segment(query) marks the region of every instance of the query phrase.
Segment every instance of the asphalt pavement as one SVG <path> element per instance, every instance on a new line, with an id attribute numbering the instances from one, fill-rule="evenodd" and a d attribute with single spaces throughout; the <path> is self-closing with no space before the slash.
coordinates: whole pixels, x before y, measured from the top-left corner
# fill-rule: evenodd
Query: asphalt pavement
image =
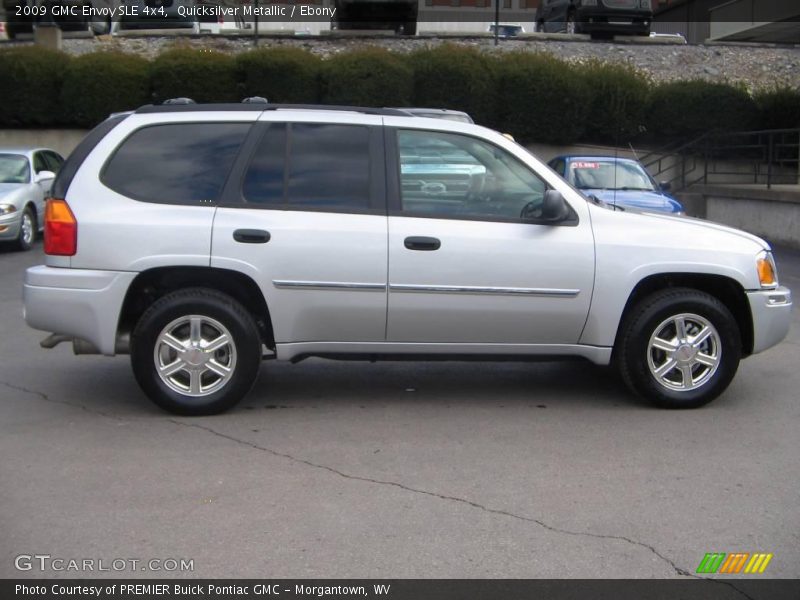
<path id="1" fill-rule="evenodd" d="M 773 552 L 766 576 L 800 578 L 800 325 L 796 311 L 790 336 L 778 347 L 744 361 L 729 391 L 707 407 L 691 411 L 659 411 L 630 396 L 612 372 L 586 363 L 369 363 L 310 360 L 297 364 L 265 363 L 253 393 L 231 413 L 205 418 L 173 417 L 152 406 L 136 386 L 127 357 L 73 356 L 68 344 L 47 351 L 38 346 L 45 334 L 29 329 L 22 320 L 21 286 L 24 269 L 43 260 L 40 242 L 31 253 L 0 252 L 0 577 L 180 576 L 184 577 L 643 578 L 692 576 L 706 552 Z M 67 560 L 144 561 L 112 572 L 58 570 L 16 557 L 35 555 Z M 778 252 L 781 281 L 800 293 L 800 252 Z M 192 570 L 167 571 L 169 559 L 191 561 Z"/>

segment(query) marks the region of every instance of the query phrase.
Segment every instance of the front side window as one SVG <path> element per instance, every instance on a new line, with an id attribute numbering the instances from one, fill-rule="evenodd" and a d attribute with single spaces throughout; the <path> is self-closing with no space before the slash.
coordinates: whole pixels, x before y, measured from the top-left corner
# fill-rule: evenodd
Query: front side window
<path id="1" fill-rule="evenodd" d="M 541 204 L 547 185 L 524 164 L 508 152 L 485 141 L 473 137 L 442 132 L 402 130 L 398 132 L 402 213 L 412 216 L 520 221 L 525 215 L 533 213 Z"/>
<path id="2" fill-rule="evenodd" d="M 371 167 L 370 154 L 370 129 L 365 126 L 326 124 L 294 123 L 288 126 L 281 124 L 272 124 L 267 129 L 244 176 L 243 193 L 246 202 L 283 208 L 303 210 L 361 210 L 369 208 Z"/>
<path id="3" fill-rule="evenodd" d="M 52 171 L 52 172 L 57 174 L 61 167 L 64 161 L 62 157 L 54 152 L 48 151 L 43 153 L 48 166 L 48 170 Z"/>
<path id="4" fill-rule="evenodd" d="M 0 154 L 0 183 L 15 184 L 30 183 L 30 165 L 27 157 L 23 155 L 9 154 Z"/>
<path id="5" fill-rule="evenodd" d="M 181 123 L 149 126 L 138 130 L 128 137 L 116 151 L 106 166 L 102 176 L 103 183 L 117 192 L 134 199 L 149 202 L 189 204 L 216 202 L 241 145 L 250 127 L 250 123 Z"/>
<path id="6" fill-rule="evenodd" d="M 44 156 L 42 152 L 36 152 L 33 157 L 34 170 L 37 174 L 43 171 L 49 170 L 49 168 L 45 161 Z"/>

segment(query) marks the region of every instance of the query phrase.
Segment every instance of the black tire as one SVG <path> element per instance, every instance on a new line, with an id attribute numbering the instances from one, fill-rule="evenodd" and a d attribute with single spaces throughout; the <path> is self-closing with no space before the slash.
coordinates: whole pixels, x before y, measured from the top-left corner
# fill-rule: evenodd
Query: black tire
<path id="1" fill-rule="evenodd" d="M 726 306 L 710 294 L 687 288 L 673 288 L 657 292 L 641 300 L 629 313 L 622 324 L 615 349 L 615 357 L 624 381 L 633 392 L 648 399 L 657 406 L 672 409 L 695 408 L 705 405 L 721 394 L 728 386 L 736 373 L 741 356 L 741 337 L 737 322 Z M 677 325 L 664 324 L 681 315 L 692 315 L 682 321 L 686 323 L 687 341 L 692 338 L 692 332 L 698 333 L 702 325 L 699 320 L 706 320 L 715 331 L 703 345 L 700 356 L 717 354 L 716 368 L 690 362 L 696 352 L 689 343 L 681 344 L 677 333 L 671 341 L 681 349 L 672 355 L 650 346 L 651 337 L 658 332 L 677 331 Z M 657 379 L 654 369 L 669 366 L 671 360 L 677 364 L 663 374 L 666 379 Z M 685 387 L 687 378 L 695 385 L 695 375 L 697 387 L 690 389 L 672 389 L 672 386 Z M 688 373 L 680 373 L 682 367 L 688 369 Z"/>
<path id="2" fill-rule="evenodd" d="M 37 229 L 37 222 L 35 212 L 30 206 L 26 206 L 22 214 L 20 225 L 20 230 L 17 238 L 15 244 L 18 249 L 23 251 L 27 251 L 31 249 L 36 239 Z M 29 226 L 30 230 L 25 229 Z"/>
<path id="3" fill-rule="evenodd" d="M 217 414 L 234 406 L 252 387 L 258 375 L 261 359 L 261 342 L 256 324 L 253 318 L 236 300 L 225 294 L 207 288 L 188 288 L 168 294 L 157 301 L 140 317 L 131 337 L 131 362 L 136 380 L 147 396 L 157 405 L 171 413 L 192 416 Z M 232 342 L 213 354 L 187 348 L 187 352 L 194 351 L 193 355 L 179 354 L 157 340 L 166 327 L 188 319 L 190 315 L 201 317 L 202 328 L 213 333 L 214 328 L 228 334 Z M 187 357 L 184 363 L 188 368 L 179 370 L 167 383 L 159 373 L 156 362 L 172 351 L 176 359 Z M 199 396 L 193 396 L 190 389 L 182 392 L 179 384 L 192 382 L 191 370 L 197 371 L 196 376 L 200 381 L 201 375 L 212 381 L 208 391 Z M 199 372 L 210 360 L 230 368 L 230 375 L 224 378 L 208 371 Z M 220 384 L 215 390 L 213 383 L 215 376 Z M 205 361 L 199 366 L 193 361 Z M 219 352 L 224 352 L 220 359 Z"/>

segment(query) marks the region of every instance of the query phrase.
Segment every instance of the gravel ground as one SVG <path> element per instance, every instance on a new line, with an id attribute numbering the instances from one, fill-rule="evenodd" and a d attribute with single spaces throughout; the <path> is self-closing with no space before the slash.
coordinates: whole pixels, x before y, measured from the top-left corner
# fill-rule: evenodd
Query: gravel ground
<path id="1" fill-rule="evenodd" d="M 550 53 L 569 60 L 579 61 L 594 58 L 620 63 L 628 63 L 649 74 L 657 81 L 699 78 L 716 81 L 743 81 L 752 89 L 768 87 L 778 84 L 800 88 L 800 46 L 778 46 L 743 44 L 688 45 L 576 41 L 561 41 L 550 39 L 529 39 L 503 40 L 497 48 L 490 37 L 438 38 L 429 37 L 403 38 L 376 36 L 294 38 L 285 35 L 260 38 L 260 45 L 264 47 L 279 46 L 302 47 L 325 57 L 366 45 L 380 46 L 404 53 L 420 48 L 449 43 L 477 47 L 486 52 L 502 52 L 518 50 Z M 237 53 L 253 48 L 253 39 L 249 36 L 204 36 L 104 37 L 92 39 L 67 39 L 62 43 L 66 52 L 76 55 L 102 49 L 115 49 L 152 57 L 167 48 L 178 45 Z"/>

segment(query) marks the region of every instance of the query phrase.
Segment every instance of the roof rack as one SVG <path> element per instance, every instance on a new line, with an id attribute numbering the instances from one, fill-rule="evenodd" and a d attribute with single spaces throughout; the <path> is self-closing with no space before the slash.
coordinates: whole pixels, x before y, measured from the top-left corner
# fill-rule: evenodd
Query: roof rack
<path id="1" fill-rule="evenodd" d="M 186 97 L 178 97 L 176 98 L 171 98 L 163 101 L 162 105 L 186 105 L 197 104 L 193 99 Z"/>
<path id="2" fill-rule="evenodd" d="M 219 111 L 256 111 L 279 110 L 308 110 L 354 112 L 371 115 L 392 116 L 403 116 L 407 117 L 412 115 L 400 109 L 311 104 L 265 104 L 258 101 L 251 101 L 246 103 L 232 104 L 193 104 L 165 103 L 158 105 L 149 105 L 143 106 L 136 110 L 136 114 L 145 114 L 167 112 L 196 112 Z"/>

